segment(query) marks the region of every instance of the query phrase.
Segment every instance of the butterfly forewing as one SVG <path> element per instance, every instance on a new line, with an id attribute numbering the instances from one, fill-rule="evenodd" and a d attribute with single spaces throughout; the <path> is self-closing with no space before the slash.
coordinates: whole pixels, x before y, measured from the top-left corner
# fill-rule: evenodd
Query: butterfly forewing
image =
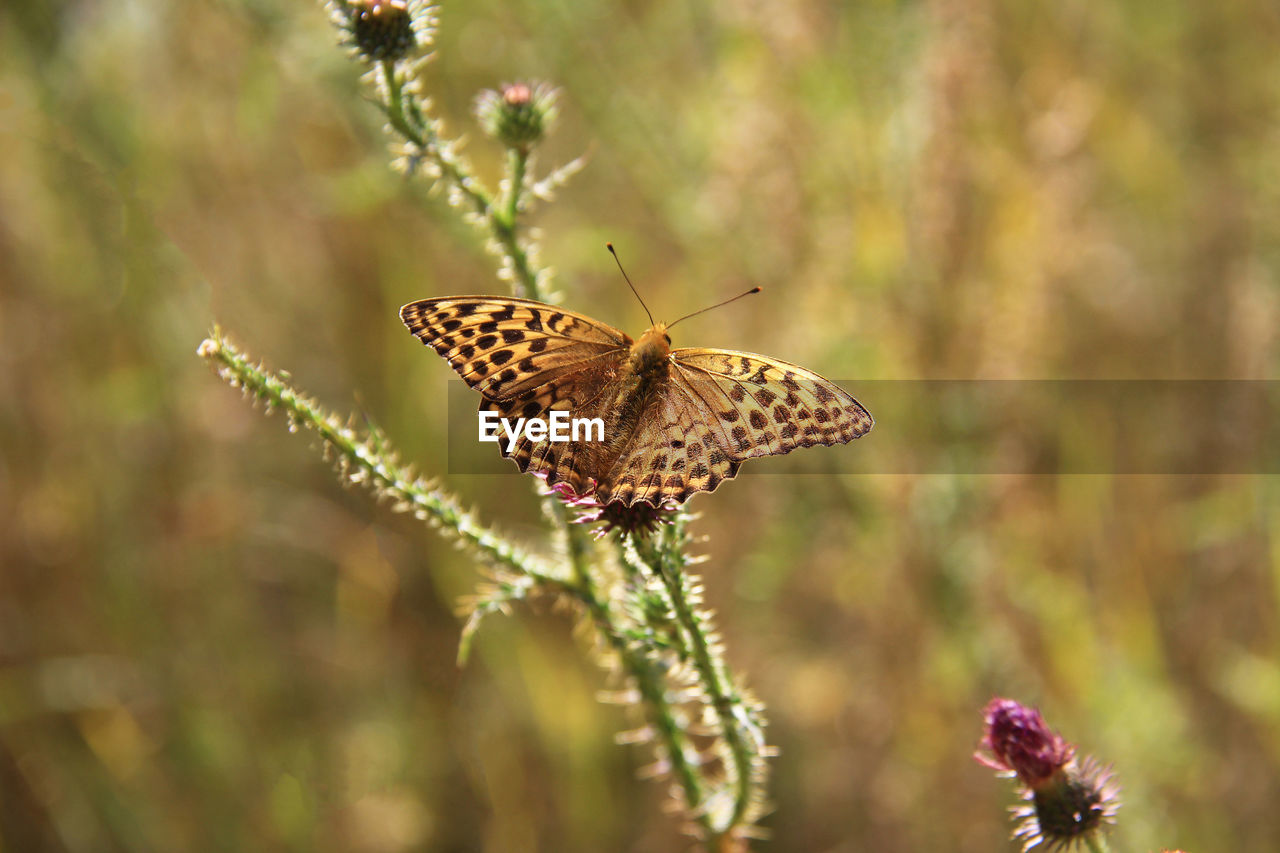
<path id="1" fill-rule="evenodd" d="M 867 433 L 873 426 L 873 418 L 852 396 L 830 381 L 797 365 L 750 353 L 706 348 L 682 348 L 671 351 L 673 381 L 686 396 L 701 406 L 710 431 L 731 458 L 738 460 L 786 453 L 798 447 L 846 443 Z"/>
<path id="2" fill-rule="evenodd" d="M 445 358 L 467 383 L 489 399 L 505 399 L 552 383 L 557 376 L 586 368 L 612 365 L 624 356 L 631 341 L 624 333 L 576 313 L 530 300 L 492 297 L 449 297 L 423 300 L 403 306 L 401 318 L 412 333 Z M 551 399 L 563 399 L 553 393 Z"/>

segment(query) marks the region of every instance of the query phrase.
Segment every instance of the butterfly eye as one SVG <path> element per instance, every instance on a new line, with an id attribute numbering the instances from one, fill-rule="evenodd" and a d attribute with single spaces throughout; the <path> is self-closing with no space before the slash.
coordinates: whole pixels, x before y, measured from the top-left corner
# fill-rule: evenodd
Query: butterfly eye
<path id="1" fill-rule="evenodd" d="M 664 333 L 663 337 L 668 345 L 670 345 L 672 341 L 669 335 L 669 334 Z"/>

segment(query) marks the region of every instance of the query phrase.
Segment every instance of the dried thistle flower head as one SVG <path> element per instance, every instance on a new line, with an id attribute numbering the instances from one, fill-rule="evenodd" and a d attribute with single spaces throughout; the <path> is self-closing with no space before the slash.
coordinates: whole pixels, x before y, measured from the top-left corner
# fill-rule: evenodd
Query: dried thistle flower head
<path id="1" fill-rule="evenodd" d="M 1024 851 L 1045 843 L 1050 849 L 1064 848 L 1081 842 L 1113 820 L 1119 804 L 1110 771 L 1089 757 L 1077 761 L 1075 747 L 1049 728 L 1037 710 L 1008 699 L 995 698 L 984 709 L 984 732 L 981 744 L 991 754 L 974 753 L 978 761 L 1004 774 L 1016 776 L 1022 787 L 1022 795 L 1027 804 L 1013 811 L 1017 822 L 1013 836 L 1023 842 Z"/>
<path id="2" fill-rule="evenodd" d="M 557 113 L 556 102 L 556 90 L 544 84 L 511 83 L 502 85 L 498 91 L 485 90 L 477 98 L 475 111 L 480 124 L 488 134 L 509 148 L 527 153 L 543 139 L 553 124 Z"/>
<path id="3" fill-rule="evenodd" d="M 561 482 L 549 487 L 550 493 L 557 495 L 567 506 L 584 510 L 574 519 L 575 523 L 602 523 L 595 533 L 596 538 L 601 538 L 616 529 L 628 534 L 650 535 L 662 525 L 672 522 L 678 507 L 663 504 L 657 505 L 642 501 L 628 506 L 619 500 L 605 504 L 599 503 L 592 494 L 579 495 L 566 483 Z"/>
<path id="4" fill-rule="evenodd" d="M 353 47 L 358 55 L 369 61 L 398 60 L 411 56 L 431 42 L 434 28 L 433 9 L 418 0 L 338 0 L 334 21 L 344 33 L 344 41 Z"/>

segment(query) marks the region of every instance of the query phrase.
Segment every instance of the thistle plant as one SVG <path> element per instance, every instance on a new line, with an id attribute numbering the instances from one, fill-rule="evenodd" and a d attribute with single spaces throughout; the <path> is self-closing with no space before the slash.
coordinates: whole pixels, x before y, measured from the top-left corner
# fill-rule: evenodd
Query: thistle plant
<path id="1" fill-rule="evenodd" d="M 984 732 L 981 745 L 986 752 L 975 753 L 976 760 L 1006 776 L 1016 778 L 1024 804 L 1011 810 L 1016 824 L 1013 834 L 1027 852 L 1041 845 L 1051 850 L 1079 847 L 1098 853 L 1109 850 L 1103 829 L 1114 822 L 1119 805 L 1118 792 L 1110 771 L 1091 757 L 1077 758 L 1076 748 L 1047 726 L 1039 711 L 1009 699 L 995 698 L 984 709 Z"/>
<path id="2" fill-rule="evenodd" d="M 268 411 L 282 410 L 292 431 L 311 432 L 344 481 L 367 488 L 380 501 L 433 525 L 442 536 L 458 541 L 476 557 L 486 578 L 463 605 L 459 660 L 464 663 L 472 637 L 487 617 L 534 597 L 551 597 L 570 604 L 590 630 L 589 651 L 619 684 L 610 700 L 631 707 L 638 724 L 619 740 L 647 744 L 655 756 L 648 774 L 667 780 L 687 830 L 713 850 L 742 850 L 759 832 L 767 772 L 764 711 L 725 662 L 723 644 L 703 603 L 701 581 L 689 570 L 701 559 L 692 554 L 691 514 L 671 507 L 604 505 L 533 480 L 544 508 L 546 541 L 520 546 L 464 509 L 445 487 L 402 462 L 385 434 L 333 413 L 243 352 L 217 327 L 198 350 L 222 378 Z M 423 75 L 437 23 L 435 9 L 417 0 L 333 0 L 326 4 L 341 41 L 363 66 L 391 138 L 395 167 L 442 187 L 448 204 L 483 234 L 487 248 L 498 260 L 498 275 L 517 296 L 553 302 L 548 270 L 540 265 L 536 235 L 526 224 L 534 201 L 551 201 L 554 191 L 583 166 L 581 158 L 537 176 L 536 151 L 555 124 L 557 92 L 545 83 L 515 83 L 479 95 L 475 114 L 484 132 L 506 150 L 505 170 L 497 189 L 484 186 L 443 126 L 423 88 Z"/>

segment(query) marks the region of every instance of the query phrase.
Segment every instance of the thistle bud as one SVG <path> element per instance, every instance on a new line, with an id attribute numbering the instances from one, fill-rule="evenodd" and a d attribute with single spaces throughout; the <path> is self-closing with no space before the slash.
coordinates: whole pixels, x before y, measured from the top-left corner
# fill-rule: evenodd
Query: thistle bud
<path id="1" fill-rule="evenodd" d="M 981 745 L 992 752 L 992 757 L 977 755 L 979 761 L 994 769 L 1015 773 L 1026 786 L 1035 789 L 1048 780 L 1072 759 L 1075 748 L 1049 728 L 1038 711 L 1012 700 L 997 698 L 990 701 L 984 710 L 984 734 Z"/>
<path id="2" fill-rule="evenodd" d="M 509 148 L 527 153 L 542 140 L 550 129 L 556 117 L 556 91 L 545 84 L 503 84 L 499 91 L 487 90 L 478 95 L 475 110 L 478 119 L 485 132 Z"/>
<path id="3" fill-rule="evenodd" d="M 990 754 L 975 753 L 975 759 L 987 766 L 1018 778 L 1026 805 L 1014 812 L 1018 822 L 1013 835 L 1029 850 L 1043 843 L 1051 847 L 1064 847 L 1083 840 L 1113 820 L 1119 805 L 1109 770 L 1100 766 L 1091 758 L 1077 760 L 1075 747 L 1049 728 L 1038 711 L 1012 700 L 995 698 L 984 709 L 984 733 L 981 744 Z"/>
<path id="4" fill-rule="evenodd" d="M 423 6 L 418 0 L 341 0 L 335 20 L 345 35 L 344 41 L 353 47 L 357 54 L 369 61 L 398 60 L 408 57 L 430 42 L 432 26 L 431 8 Z"/>

